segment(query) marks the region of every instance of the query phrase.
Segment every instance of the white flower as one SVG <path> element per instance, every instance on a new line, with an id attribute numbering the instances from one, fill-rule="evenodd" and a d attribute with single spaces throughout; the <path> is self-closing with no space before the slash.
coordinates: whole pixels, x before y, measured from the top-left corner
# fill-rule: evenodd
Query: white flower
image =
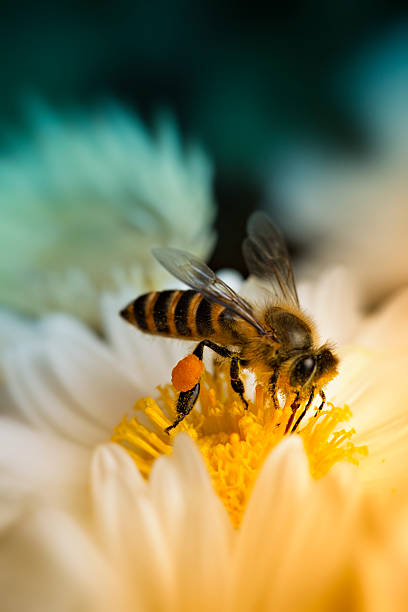
<path id="1" fill-rule="evenodd" d="M 341 325 L 341 310 L 346 311 L 343 272 L 328 274 L 312 293 L 306 286 L 301 291 L 313 315 L 313 297 L 318 297 L 320 327 L 329 333 L 332 321 L 350 344 L 337 346 L 343 356 L 341 372 L 327 390 L 328 400 L 351 405 L 356 432 L 354 444 L 368 444 L 369 452 L 357 468 L 340 463 L 317 481 L 310 475 L 316 448 L 308 449 L 307 435 L 285 437 L 269 454 L 262 465 L 238 529 L 234 529 L 226 509 L 231 490 L 214 480 L 209 464 L 209 453 L 218 459 L 227 479 L 231 473 L 223 463 L 222 442 L 205 452 L 206 439 L 200 437 L 198 410 L 183 427 L 195 436 L 195 443 L 184 432 L 176 436 L 170 457 L 156 450 L 171 443 L 160 428 L 155 443 L 146 435 L 145 459 L 157 451 L 148 480 L 143 479 L 129 451 L 109 441 L 113 429 L 139 398 L 151 393 L 156 384 L 168 381 L 171 368 L 189 349 L 183 342 L 146 337 L 125 325 L 117 315 L 116 298 L 107 295 L 103 305 L 108 341 L 104 343 L 76 321 L 64 315 L 48 316 L 31 329 L 26 341 L 10 346 L 10 331 L 2 359 L 8 400 L 4 403 L 9 415 L 0 419 L 0 517 L 5 545 L 0 551 L 3 609 L 11 612 L 25 610 L 205 610 L 332 609 L 339 606 L 380 611 L 383 601 L 393 610 L 403 610 L 408 602 L 404 576 L 408 568 L 407 505 L 398 510 L 395 499 L 404 504 L 407 497 L 408 380 L 407 295 L 406 291 L 371 319 L 355 324 L 356 330 Z M 20 580 L 11 589 L 6 587 L 16 574 Z M 238 410 L 226 396 L 225 402 L 231 411 Z"/>
<path id="2" fill-rule="evenodd" d="M 302 146 L 296 144 L 288 155 L 281 154 L 281 161 L 266 189 L 281 208 L 277 218 L 290 236 L 304 246 L 308 260 L 303 259 L 303 274 L 310 268 L 321 270 L 327 266 L 342 263 L 354 272 L 365 300 L 371 304 L 408 282 L 408 251 L 406 247 L 406 238 L 408 231 L 408 180 L 406 171 L 408 155 L 408 58 L 407 30 L 405 26 L 398 32 L 393 31 L 383 45 L 371 45 L 361 57 L 355 59 L 338 94 L 347 98 L 355 119 L 371 148 L 363 153 L 350 155 L 331 152 L 312 142 Z"/>
<path id="3" fill-rule="evenodd" d="M 134 282 L 135 286 L 153 281 L 156 289 L 167 277 L 151 257 L 150 247 L 159 245 L 178 246 L 205 258 L 211 249 L 214 237 L 211 226 L 214 214 L 211 164 L 199 147 L 193 145 L 183 148 L 176 125 L 169 115 L 159 116 L 152 136 L 137 117 L 116 104 L 109 104 L 91 113 L 56 115 L 47 108 L 37 108 L 32 120 L 31 137 L 15 139 L 14 146 L 0 156 L 0 298 L 2 303 L 34 316 L 49 310 L 63 310 L 97 325 L 100 291 Z"/>

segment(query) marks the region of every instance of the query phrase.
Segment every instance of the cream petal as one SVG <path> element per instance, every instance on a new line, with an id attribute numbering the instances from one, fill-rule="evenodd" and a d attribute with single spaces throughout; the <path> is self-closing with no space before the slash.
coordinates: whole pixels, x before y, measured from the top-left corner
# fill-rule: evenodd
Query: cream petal
<path id="1" fill-rule="evenodd" d="M 360 508 L 359 488 L 355 472 L 350 465 L 340 465 L 328 475 L 319 481 L 313 483 L 305 500 L 304 507 L 298 509 L 298 518 L 293 526 L 288 523 L 275 525 L 275 531 L 284 531 L 284 545 L 280 550 L 280 554 L 272 567 L 277 567 L 276 576 L 268 592 L 267 609 L 273 606 L 279 609 L 301 609 L 314 610 L 319 606 L 323 609 L 329 609 L 326 599 L 333 587 L 337 586 L 338 579 L 345 571 L 348 565 L 349 555 L 355 544 L 357 529 L 357 519 Z M 277 538 L 271 538 L 270 543 L 275 542 Z"/>
<path id="2" fill-rule="evenodd" d="M 408 365 L 408 352 L 400 355 L 386 353 L 378 356 L 369 363 L 369 372 L 365 369 L 360 377 L 363 383 L 360 395 L 352 404 L 345 396 L 346 402 L 350 404 L 353 412 L 353 425 L 360 436 L 365 436 L 376 430 L 391 425 L 395 419 L 399 419 L 408 416 L 406 408 L 408 397 L 408 380 L 406 376 Z M 364 384 L 364 380 L 368 380 L 370 376 L 372 384 Z"/>
<path id="3" fill-rule="evenodd" d="M 61 384 L 68 395 L 72 397 L 73 402 L 88 419 L 98 425 L 104 431 L 97 441 L 102 442 L 107 439 L 112 429 L 121 419 L 125 413 L 131 410 L 139 394 L 135 384 L 103 343 L 98 340 L 85 328 L 67 317 L 61 315 L 47 318 L 44 322 L 44 328 L 49 337 L 48 354 L 50 360 Z"/>
<path id="4" fill-rule="evenodd" d="M 326 396 L 333 404 L 341 406 L 345 404 L 349 405 L 353 412 L 360 396 L 377 381 L 373 369 L 375 365 L 377 356 L 371 351 L 365 348 L 350 346 L 341 348 L 340 355 L 339 374 L 326 387 Z"/>
<path id="5" fill-rule="evenodd" d="M 361 419 L 353 419 L 357 432 L 354 438 L 355 444 L 366 444 L 368 448 L 368 456 L 360 460 L 359 477 L 364 486 L 383 496 L 396 493 L 404 495 L 408 492 L 408 477 L 406 468 L 408 461 L 408 416 L 406 408 L 408 400 L 408 389 L 402 393 L 394 394 L 390 406 L 389 396 L 385 391 L 378 395 L 370 394 L 365 396 L 359 403 L 359 412 L 356 416 L 361 412 Z M 387 411 L 391 407 L 390 414 L 387 419 Z"/>
<path id="6" fill-rule="evenodd" d="M 301 307 L 311 316 L 316 325 L 319 336 L 322 342 L 329 340 L 341 345 L 351 340 L 355 334 L 360 322 L 357 294 L 351 274 L 344 268 L 339 267 L 326 270 L 315 282 L 299 283 L 298 290 Z"/>
<path id="7" fill-rule="evenodd" d="M 232 526 L 226 511 L 213 489 L 204 461 L 191 439 L 185 434 L 180 434 L 176 437 L 173 455 L 157 461 L 153 469 L 149 483 L 155 504 L 159 510 L 166 533 L 170 543 L 169 547 L 173 554 L 177 600 L 176 610 L 212 610 L 223 606 L 222 600 L 229 566 L 233 536 Z"/>
<path id="8" fill-rule="evenodd" d="M 4 309 L 0 309 L 0 383 L 3 382 L 3 356 L 7 349 L 14 347 L 23 342 L 28 342 L 35 341 L 38 336 L 38 326 L 32 322 L 24 319 L 9 311 Z M 3 415 L 16 416 L 16 408 L 7 385 L 0 384 L 0 400 L 1 412 Z"/>
<path id="9" fill-rule="evenodd" d="M 94 597 L 100 590 L 101 581 L 103 581 L 106 596 L 108 590 L 110 569 L 105 562 L 87 534 L 71 517 L 63 512 L 53 509 L 42 510 L 44 511 L 35 513 L 32 518 L 36 536 L 41 543 L 45 544 L 45 548 L 52 558 L 72 579 L 77 589 L 86 591 L 91 590 Z"/>
<path id="10" fill-rule="evenodd" d="M 174 450 L 171 459 L 175 464 L 178 469 L 187 493 L 192 486 L 199 484 L 205 496 L 213 493 L 213 489 L 206 466 L 200 453 L 191 438 L 186 433 L 181 433 L 176 436 L 173 444 Z"/>
<path id="11" fill-rule="evenodd" d="M 92 467 L 92 484 L 95 514 L 107 548 L 107 553 L 111 558 L 116 571 L 120 572 L 128 591 L 122 595 L 125 599 L 142 598 L 142 609 L 171 609 L 174 598 L 173 568 L 164 533 L 156 509 L 148 497 L 137 468 L 125 451 L 114 444 L 101 446 L 95 451 Z"/>
<path id="12" fill-rule="evenodd" d="M 229 559 L 232 528 L 225 510 L 214 492 L 203 460 L 187 435 L 177 435 L 174 453 L 155 462 L 147 487 L 140 487 L 140 483 L 131 484 L 134 476 L 123 478 L 123 473 L 138 473 L 132 461 L 119 446 L 112 455 L 112 445 L 101 447 L 95 455 L 93 478 L 95 503 L 104 534 L 111 534 L 110 547 L 116 550 L 115 559 L 126 560 L 126 565 L 134 569 L 128 578 L 136 589 L 136 583 L 142 593 L 147 587 L 141 584 L 141 578 L 147 571 L 157 579 L 167 571 L 164 588 L 167 592 L 160 602 L 156 600 L 153 609 L 180 610 L 211 610 L 220 600 Z M 139 567 L 137 577 L 132 573 Z M 146 600 L 144 609 L 150 609 Z M 143 581 L 152 579 L 144 576 Z M 150 598 L 154 594 L 145 595 Z"/>
<path id="13" fill-rule="evenodd" d="M 406 374 L 408 370 L 408 352 L 399 350 L 379 353 L 369 349 L 356 348 L 349 351 L 342 361 L 340 374 L 327 388 L 327 398 L 337 405 L 349 404 L 354 417 L 346 424 L 357 431 L 353 439 L 354 445 L 368 445 L 368 457 L 360 459 L 359 476 L 366 487 L 386 493 L 392 492 L 396 488 L 406 489 L 408 485 L 405 467 L 408 460 L 407 442 L 408 438 L 408 380 Z"/>
<path id="14" fill-rule="evenodd" d="M 73 511 L 80 511 L 85 509 L 88 503 L 87 484 L 87 477 L 90 453 L 82 447 L 45 432 L 35 431 L 31 428 L 7 418 L 1 418 L 0 423 L 0 494 L 3 507 L 12 506 L 24 507 L 46 502 L 66 507 Z"/>
<path id="15" fill-rule="evenodd" d="M 364 488 L 379 496 L 383 499 L 400 497 L 405 500 L 408 490 L 408 476 L 406 467 L 408 462 L 407 442 L 408 438 L 408 425 L 406 417 L 403 422 L 394 422 L 391 427 L 379 430 L 376 436 L 364 436 L 364 440 L 367 444 L 369 453 L 368 457 L 360 459 L 359 476 Z"/>
<path id="16" fill-rule="evenodd" d="M 47 354 L 46 342 L 37 342 L 27 343 L 7 352 L 3 357 L 4 375 L 14 401 L 21 414 L 33 425 L 47 431 L 53 431 L 66 438 L 88 445 L 93 444 L 106 436 L 103 429 L 96 423 L 89 420 L 67 394 L 54 370 Z"/>
<path id="17" fill-rule="evenodd" d="M 149 489 L 151 497 L 160 514 L 161 520 L 166 526 L 166 532 L 175 541 L 182 537 L 184 526 L 188 512 L 200 512 L 203 499 L 206 507 L 215 503 L 216 510 L 224 516 L 227 525 L 230 522 L 223 508 L 214 492 L 206 467 L 201 456 L 189 436 L 182 433 L 176 436 L 172 454 L 168 456 L 161 456 L 154 463 L 149 478 Z"/>
<path id="18" fill-rule="evenodd" d="M 274 514 L 277 519 L 284 518 L 279 515 L 281 507 L 286 516 L 286 498 L 291 497 L 290 508 L 299 504 L 312 482 L 306 457 L 301 439 L 297 436 L 288 436 L 269 454 L 256 481 L 243 521 L 241 529 L 241 540 L 245 539 L 247 530 L 251 532 L 251 524 L 267 523 L 270 515 L 269 507 L 274 506 Z M 261 498 L 264 503 L 260 503 Z"/>
<path id="19" fill-rule="evenodd" d="M 3 371 L 0 375 L 2 379 L 0 386 L 0 405 L 1 415 L 10 417 L 16 419 L 16 420 L 21 419 L 17 409 L 15 400 L 13 399 L 13 395 L 12 391 L 6 383 L 5 385 L 5 379 Z M 0 371 L 3 367 L 3 363 L 0 359 Z"/>
<path id="20" fill-rule="evenodd" d="M 408 517 L 406 504 L 396 511 L 395 505 L 386 507 L 384 516 L 384 508 L 379 503 L 376 507 L 370 506 L 371 515 L 366 518 L 365 527 L 355 548 L 355 556 L 354 567 L 358 581 L 361 605 L 361 609 L 379 612 L 390 610 L 397 612 L 403 612 L 407 609 L 408 593 L 408 587 L 406 578 L 408 574 Z"/>
<path id="21" fill-rule="evenodd" d="M 4 309 L 0 309 L 0 355 L 4 350 L 4 349 L 10 346 L 14 346 L 21 342 L 36 338 L 36 327 L 30 322 L 16 315 L 10 311 Z"/>
<path id="22" fill-rule="evenodd" d="M 19 612 L 26 610 L 37 612 L 56 610 L 60 612 L 72 612 L 72 610 L 86 610 L 90 612 L 101 610 L 109 610 L 104 605 L 109 595 L 109 587 L 112 574 L 108 572 L 102 558 L 92 543 L 90 538 L 70 516 L 58 511 L 41 507 L 36 511 L 26 515 L 20 522 L 17 528 L 2 534 L 2 544 L 0 554 L 0 588 L 2 595 L 1 609 L 5 612 Z"/>
<path id="23" fill-rule="evenodd" d="M 149 490 L 151 498 L 157 510 L 169 544 L 169 548 L 175 550 L 183 533 L 184 527 L 186 506 L 183 494 L 183 485 L 175 465 L 167 457 L 161 456 L 154 462 L 149 477 Z"/>
<path id="24" fill-rule="evenodd" d="M 109 436 L 111 430 L 128 410 L 130 410 L 137 398 L 135 386 L 105 346 L 84 327 L 65 315 L 52 315 L 42 321 L 39 332 L 40 340 L 19 346 L 13 351 L 7 351 L 3 357 L 5 371 L 13 395 L 22 413 L 32 422 L 38 426 L 57 430 L 62 434 L 89 444 L 105 441 Z"/>
<path id="25" fill-rule="evenodd" d="M 271 300 L 271 295 L 270 288 L 267 282 L 261 280 L 256 277 L 251 275 L 245 279 L 240 288 L 239 294 L 252 304 L 254 304 L 257 310 L 261 310 L 264 306 L 265 303 Z"/>
<path id="26" fill-rule="evenodd" d="M 330 475 L 317 482 L 312 480 L 300 439 L 294 436 L 284 441 L 270 454 L 255 485 L 238 539 L 232 571 L 233 581 L 229 588 L 230 597 L 229 610 L 268 609 L 290 610 L 313 609 L 312 603 L 324 593 L 331 580 L 341 568 L 346 556 L 346 552 L 352 544 L 352 527 L 358 506 L 358 490 L 354 471 L 345 466 L 333 471 Z M 320 567 L 324 555 L 324 568 Z"/>
<path id="27" fill-rule="evenodd" d="M 101 532 L 114 541 L 121 524 L 118 520 L 119 512 L 116 506 L 118 499 L 115 495 L 116 487 L 122 487 L 129 497 L 129 505 L 131 506 L 134 496 L 145 493 L 146 485 L 129 454 L 118 445 L 111 443 L 107 443 L 96 448 L 93 454 L 91 465 L 91 480 L 94 503 L 96 510 L 96 516 L 101 528 Z M 122 498 L 125 493 L 121 490 Z M 111 494 L 108 493 L 111 488 Z"/>
<path id="28" fill-rule="evenodd" d="M 362 346 L 366 346 L 375 350 L 382 349 L 386 347 L 393 347 L 408 348 L 408 289 L 404 289 L 398 293 L 390 300 L 376 313 L 367 319 L 362 323 L 358 334 L 355 341 Z"/>
<path id="29" fill-rule="evenodd" d="M 21 517 L 23 511 L 22 504 L 18 500 L 14 499 L 10 499 L 10 496 L 6 486 L 7 495 L 7 499 L 5 495 L 0 501 L 0 535 L 7 530 L 13 525 L 18 522 Z M 4 488 L 0 478 L 0 491 Z"/>
<path id="30" fill-rule="evenodd" d="M 245 513 L 236 545 L 230 576 L 233 582 L 228 585 L 229 610 L 254 610 L 266 596 L 272 578 L 270 574 L 274 571 L 274 563 L 280 563 L 279 557 L 285 551 L 284 531 L 279 526 L 295 525 L 300 510 L 304 507 L 304 503 L 311 485 L 311 477 L 301 441 L 296 435 L 287 438 L 270 453 L 257 479 Z M 277 539 L 271 539 L 271 530 Z"/>
<path id="31" fill-rule="evenodd" d="M 217 276 L 223 280 L 228 286 L 232 288 L 235 292 L 240 293 L 241 288 L 243 284 L 243 278 L 241 274 L 235 270 L 230 268 L 224 268 L 217 271 Z"/>

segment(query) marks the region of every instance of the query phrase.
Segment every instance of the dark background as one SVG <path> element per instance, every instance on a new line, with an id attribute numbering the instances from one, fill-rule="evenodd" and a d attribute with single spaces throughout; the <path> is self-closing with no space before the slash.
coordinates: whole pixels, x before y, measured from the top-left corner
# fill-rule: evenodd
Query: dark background
<path id="1" fill-rule="evenodd" d="M 366 44 L 370 44 L 406 18 L 407 12 L 399 3 L 361 0 L 356 2 L 295 2 L 266 7 L 262 3 L 184 2 L 23 2 L 4 5 L 0 28 L 0 54 L 2 66 L 1 124 L 24 130 L 22 103 L 27 96 L 38 95 L 59 110 L 67 106 L 85 107 L 107 97 L 113 97 L 135 109 L 149 123 L 157 109 L 166 106 L 172 109 L 185 135 L 198 138 L 214 161 L 216 170 L 215 191 L 219 209 L 217 223 L 219 241 L 210 263 L 216 268 L 227 266 L 243 269 L 240 247 L 247 217 L 253 209 L 262 204 L 261 172 L 268 168 L 273 180 L 273 156 L 286 141 L 310 135 L 328 146 L 363 154 L 368 142 L 336 89 L 337 77 Z M 290 245 L 296 254 L 301 245 Z"/>

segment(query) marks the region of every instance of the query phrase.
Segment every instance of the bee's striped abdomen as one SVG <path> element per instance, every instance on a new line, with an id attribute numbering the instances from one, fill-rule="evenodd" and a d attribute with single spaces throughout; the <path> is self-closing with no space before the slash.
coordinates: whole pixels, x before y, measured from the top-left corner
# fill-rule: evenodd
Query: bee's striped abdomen
<path id="1" fill-rule="evenodd" d="M 214 335 L 215 331 L 212 322 L 212 314 L 213 310 L 216 306 L 216 304 L 211 302 L 204 298 L 198 303 L 195 314 L 195 323 L 197 331 L 199 336 L 206 337 L 210 337 Z"/>
<path id="2" fill-rule="evenodd" d="M 189 313 L 190 307 L 192 303 L 193 298 L 198 295 L 196 291 L 190 290 L 179 292 L 182 294 L 176 304 L 174 311 L 174 322 L 176 333 L 175 335 L 178 335 L 184 337 L 190 337 L 193 335 L 191 325 L 189 325 Z"/>
<path id="3" fill-rule="evenodd" d="M 216 303 L 208 301 L 200 292 L 192 290 L 169 290 L 158 292 L 152 292 L 142 295 L 132 302 L 121 312 L 121 316 L 144 332 L 188 339 L 205 338 L 213 337 L 225 330 L 221 315 L 225 308 Z"/>
<path id="4" fill-rule="evenodd" d="M 168 314 L 171 310 L 171 304 L 178 300 L 182 291 L 171 291 L 153 292 L 142 295 L 127 305 L 120 313 L 123 318 L 140 329 L 141 331 L 153 334 L 162 334 L 169 335 L 171 331 L 168 319 Z"/>
<path id="5" fill-rule="evenodd" d="M 188 324 L 189 307 L 193 296 L 200 295 L 193 291 L 166 290 L 168 291 L 152 292 L 142 295 L 125 307 L 120 313 L 122 317 L 142 331 L 147 333 L 164 335 L 169 336 L 181 336 L 188 337 L 192 336 L 191 329 Z"/>

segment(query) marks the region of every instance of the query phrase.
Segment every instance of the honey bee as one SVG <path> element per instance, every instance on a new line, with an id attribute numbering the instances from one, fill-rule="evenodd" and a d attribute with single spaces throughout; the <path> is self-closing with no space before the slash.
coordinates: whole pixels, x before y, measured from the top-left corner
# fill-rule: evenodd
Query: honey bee
<path id="1" fill-rule="evenodd" d="M 238 394 L 246 408 L 245 388 L 240 376 L 240 367 L 252 369 L 259 379 L 264 381 L 276 407 L 278 407 L 278 392 L 282 392 L 290 403 L 291 413 L 285 432 L 295 432 L 316 395 L 321 397 L 320 411 L 325 403 L 324 385 L 337 374 L 338 357 L 328 343 L 318 346 L 314 324 L 302 313 L 287 249 L 281 234 L 265 213 L 257 212 L 250 217 L 247 228 L 248 235 L 243 244 L 243 252 L 250 274 L 267 283 L 269 294 L 267 302 L 261 307 L 252 306 L 225 283 L 204 263 L 189 253 L 171 248 L 155 248 L 152 252 L 156 259 L 175 277 L 186 284 L 191 289 L 150 292 L 140 296 L 126 306 L 120 313 L 123 318 L 143 332 L 156 335 L 199 341 L 192 354 L 202 363 L 204 347 L 208 347 L 220 357 L 229 361 L 230 382 L 233 390 Z M 178 425 L 190 412 L 198 399 L 200 384 L 199 380 L 193 380 L 191 388 L 180 391 L 177 402 L 177 417 L 167 432 Z"/>

